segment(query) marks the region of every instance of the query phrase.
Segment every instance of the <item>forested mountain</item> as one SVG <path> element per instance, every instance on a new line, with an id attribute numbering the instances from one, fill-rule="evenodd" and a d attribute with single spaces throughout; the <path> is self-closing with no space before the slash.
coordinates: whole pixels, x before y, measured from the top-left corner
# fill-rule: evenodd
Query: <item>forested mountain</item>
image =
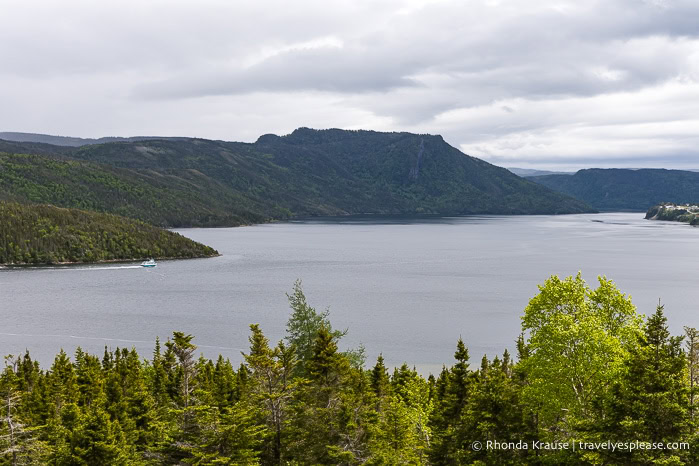
<path id="1" fill-rule="evenodd" d="M 579 199 L 600 210 L 646 211 L 651 207 L 662 202 L 669 202 L 681 204 L 699 202 L 699 173 L 691 171 L 656 169 L 584 169 L 572 175 L 548 175 L 531 177 L 527 179 Z"/>
<path id="2" fill-rule="evenodd" d="M 4 155 L 5 163 L 48 165 L 51 158 L 66 164 L 67 185 L 86 192 L 98 187 L 103 193 L 91 200 L 90 209 L 119 213 L 166 226 L 209 225 L 235 225 L 296 216 L 370 213 L 381 214 L 545 214 L 589 212 L 590 206 L 518 177 L 508 171 L 462 153 L 437 136 L 366 131 L 316 130 L 301 128 L 286 136 L 265 135 L 253 144 L 192 139 L 149 140 L 88 145 L 76 148 L 59 147 L 52 156 L 45 145 L 6 142 L 12 153 L 28 152 L 43 155 L 46 159 Z M 62 175 L 50 175 L 47 170 L 26 169 L 14 169 L 13 179 L 8 180 L 7 170 L 0 171 L 1 196 L 18 200 L 49 202 L 68 207 L 77 206 L 69 186 L 63 200 L 51 190 L 35 190 L 32 198 L 20 186 L 58 184 Z M 154 210 L 126 195 L 120 205 L 105 200 L 120 198 L 122 191 L 99 180 L 98 172 L 119 180 L 119 185 L 137 186 L 147 191 L 141 196 L 167 200 Z M 78 172 L 92 172 L 96 176 L 88 179 Z"/>
<path id="3" fill-rule="evenodd" d="M 120 260 L 138 260 L 148 258 L 183 258 L 206 257 L 217 255 L 216 250 L 193 241 L 179 234 L 152 226 L 139 221 L 111 215 L 44 205 L 29 205 L 0 201 L 0 264 L 33 264 L 75 262 L 90 262 Z"/>
<path id="4" fill-rule="evenodd" d="M 327 312 L 319 313 L 309 305 L 298 283 L 290 297 L 291 312 L 285 339 L 274 345 L 256 323 L 250 326 L 249 344 L 240 367 L 221 357 L 214 361 L 198 356 L 194 337 L 177 331 L 145 361 L 134 349 L 106 349 L 101 357 L 78 350 L 72 359 L 61 350 L 51 367 L 42 369 L 28 354 L 9 357 L 0 378 L 0 398 L 3 420 L 0 424 L 0 464 L 103 465 L 281 465 L 598 465 L 699 464 L 696 406 L 699 368 L 699 332 L 685 326 L 687 341 L 670 335 L 662 305 L 646 319 L 609 279 L 600 278 L 595 290 L 578 277 L 550 277 L 525 309 L 516 359 L 505 350 L 502 355 L 473 361 L 463 340 L 456 342 L 453 362 L 436 376 L 423 377 L 406 364 L 390 372 L 380 356 L 372 367 L 365 367 L 355 353 L 338 350 L 343 333 L 332 329 Z"/>

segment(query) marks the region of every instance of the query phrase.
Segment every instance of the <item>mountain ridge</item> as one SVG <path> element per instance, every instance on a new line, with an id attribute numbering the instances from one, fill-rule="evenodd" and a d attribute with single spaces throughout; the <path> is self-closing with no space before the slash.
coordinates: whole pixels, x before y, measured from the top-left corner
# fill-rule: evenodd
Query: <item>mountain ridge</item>
<path id="1" fill-rule="evenodd" d="M 680 204 L 699 202 L 699 173 L 687 170 L 651 169 L 583 169 L 572 175 L 545 175 L 526 178 L 532 181 L 581 200 L 600 210 L 622 210 L 644 212 L 653 206 L 663 202 L 669 202 Z"/>
<path id="2" fill-rule="evenodd" d="M 519 177 L 504 169 L 463 153 L 445 142 L 442 136 L 401 132 L 386 133 L 378 131 L 299 128 L 287 135 L 262 135 L 253 143 L 218 141 L 196 138 L 145 139 L 82 145 L 78 147 L 50 146 L 43 143 L 0 142 L 0 151 L 8 151 L 0 159 L 5 168 L 0 175 L 0 197 L 74 207 L 75 196 L 60 197 L 50 190 L 41 189 L 47 182 L 54 186 L 62 183 L 49 167 L 61 163 L 68 195 L 75 189 L 89 195 L 99 190 L 108 202 L 92 197 L 91 209 L 117 213 L 164 226 L 229 226 L 302 216 L 322 216 L 366 213 L 383 214 L 431 214 L 454 215 L 479 214 L 554 214 L 592 212 L 590 207 L 581 202 Z M 13 155 L 22 152 L 34 153 L 32 157 Z"/>
<path id="3" fill-rule="evenodd" d="M 114 136 L 95 138 L 86 138 L 66 136 L 52 135 L 37 133 L 15 132 L 0 132 L 0 140 L 16 142 L 37 143 L 68 147 L 80 147 L 86 145 L 100 144 L 114 142 L 123 142 L 147 140 L 160 139 L 186 139 L 188 138 L 174 137 L 148 136 L 118 137 Z"/>

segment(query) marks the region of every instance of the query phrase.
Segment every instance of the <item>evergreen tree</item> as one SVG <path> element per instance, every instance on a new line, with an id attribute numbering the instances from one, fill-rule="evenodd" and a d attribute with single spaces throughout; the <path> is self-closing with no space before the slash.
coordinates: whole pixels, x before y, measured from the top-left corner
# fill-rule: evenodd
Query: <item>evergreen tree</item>
<path id="1" fill-rule="evenodd" d="M 375 395 L 379 401 L 378 409 L 381 410 L 380 401 L 391 394 L 391 390 L 390 381 L 387 369 L 384 363 L 383 356 L 380 354 L 377 359 L 377 362 L 371 372 L 371 387 Z"/>
<path id="2" fill-rule="evenodd" d="M 38 439 L 35 431 L 22 420 L 19 410 L 21 404 L 22 390 L 21 374 L 18 369 L 21 365 L 21 358 L 16 359 L 11 355 L 5 358 L 6 366 L 0 378 L 0 456 L 0 464 L 4 463 L 3 459 L 11 466 L 33 464 L 42 464 L 46 458 L 48 451 L 46 444 Z"/>
<path id="3" fill-rule="evenodd" d="M 468 350 L 461 338 L 459 338 L 455 355 L 456 363 L 449 372 L 445 368 L 437 381 L 437 394 L 435 420 L 433 424 L 434 442 L 431 452 L 431 459 L 436 464 L 453 464 L 464 460 L 469 447 L 468 442 L 469 436 L 463 426 L 462 413 L 466 408 L 473 377 L 469 367 L 469 357 Z"/>
<path id="4" fill-rule="evenodd" d="M 281 341 L 273 351 L 269 346 L 267 339 L 256 324 L 250 326 L 252 333 L 249 339 L 250 343 L 250 353 L 244 356 L 251 373 L 252 385 L 251 384 L 252 396 L 251 401 L 263 408 L 266 426 L 271 432 L 270 441 L 266 442 L 263 457 L 266 464 L 282 464 L 285 460 L 285 452 L 284 439 L 288 413 L 288 406 L 299 383 L 292 380 L 292 372 L 296 363 L 295 356 L 295 351 L 293 347 L 287 348 Z"/>
<path id="5" fill-rule="evenodd" d="M 170 423 L 170 432 L 163 437 L 163 452 L 170 461 L 185 461 L 191 458 L 195 449 L 198 436 L 200 432 L 200 426 L 197 422 L 197 411 L 194 405 L 194 400 L 192 396 L 196 388 L 195 379 L 197 372 L 196 361 L 193 356 L 197 346 L 192 343 L 193 336 L 178 332 L 173 332 L 173 338 L 166 343 L 165 365 L 169 368 L 170 393 L 175 402 L 175 408 L 169 410 L 169 415 L 178 421 L 174 424 Z M 176 387 L 175 394 L 171 393 Z"/>
<path id="6" fill-rule="evenodd" d="M 693 434 L 696 427 L 696 406 L 697 393 L 699 390 L 699 332 L 694 328 L 685 326 L 684 329 L 685 330 L 688 372 L 689 392 L 690 418 L 693 424 L 692 431 Z"/>
<path id="7" fill-rule="evenodd" d="M 349 377 L 350 365 L 346 357 L 339 352 L 334 338 L 329 329 L 321 326 L 313 347 L 313 352 L 307 366 L 308 382 L 299 394 L 299 398 L 294 406 L 294 416 L 292 432 L 292 442 L 293 458 L 303 464 L 329 464 L 340 460 L 339 455 L 348 460 L 353 457 L 353 452 L 338 451 L 336 447 L 342 443 L 342 428 L 340 416 L 343 408 L 343 390 Z"/>
<path id="8" fill-rule="evenodd" d="M 319 326 L 303 371 L 298 371 L 297 349 L 282 342 L 273 348 L 258 325 L 251 326 L 250 347 L 237 371 L 224 357 L 195 359 L 193 337 L 176 331 L 162 353 L 158 339 L 151 361 L 141 361 L 134 349 L 105 349 L 102 359 L 78 349 L 72 362 L 62 350 L 46 372 L 28 355 L 8 359 L 0 380 L 0 464 L 90 465 L 95 464 L 368 464 L 372 465 L 403 464 L 699 464 L 697 449 L 539 451 L 472 449 L 473 442 L 508 442 L 559 439 L 594 441 L 686 443 L 699 448 L 694 409 L 698 349 L 696 332 L 688 328 L 685 354 L 680 337 L 671 337 L 661 305 L 642 327 L 629 300 L 603 278 L 599 289 L 590 291 L 579 277 L 548 281 L 524 313 L 526 337 L 517 340 L 518 362 L 513 362 L 508 351 L 491 359 L 484 356 L 477 371 L 470 368 L 468 349 L 461 339 L 457 342 L 454 365 L 427 379 L 405 363 L 390 374 L 381 355 L 370 371 L 356 366 L 338 348 L 338 339 L 329 327 Z M 557 396 L 568 397 L 571 408 L 562 405 Z"/>
<path id="9" fill-rule="evenodd" d="M 615 385 L 611 410 L 609 434 L 621 440 L 631 439 L 654 443 L 668 443 L 681 441 L 690 431 L 690 417 L 689 388 L 686 377 L 687 360 L 681 346 L 682 337 L 672 337 L 667 327 L 667 322 L 662 305 L 658 305 L 655 313 L 649 317 L 638 345 L 633 348 L 625 362 L 626 371 Z M 686 452 L 680 450 L 667 452 L 657 448 L 618 453 L 614 459 L 640 464 L 652 464 L 663 458 L 679 460 Z"/>
<path id="10" fill-rule="evenodd" d="M 298 375 L 307 375 L 307 366 L 313 354 L 313 348 L 320 329 L 325 328 L 334 340 L 338 341 L 347 334 L 347 330 L 334 330 L 329 320 L 329 309 L 319 313 L 316 309 L 310 306 L 303 291 L 301 280 L 296 280 L 291 296 L 287 294 L 292 313 L 286 325 L 288 346 L 295 347 L 298 361 L 297 370 Z M 352 365 L 357 368 L 362 367 L 365 361 L 364 349 L 362 345 L 356 349 L 350 350 L 345 353 Z"/>

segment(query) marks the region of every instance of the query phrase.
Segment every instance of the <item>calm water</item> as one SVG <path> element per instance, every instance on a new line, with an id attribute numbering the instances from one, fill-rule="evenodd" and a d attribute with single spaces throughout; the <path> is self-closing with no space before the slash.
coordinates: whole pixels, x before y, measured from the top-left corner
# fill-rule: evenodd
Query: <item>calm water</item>
<path id="1" fill-rule="evenodd" d="M 300 277 L 310 302 L 319 309 L 330 306 L 333 325 L 350 330 L 344 346 L 364 343 L 371 362 L 381 351 L 389 364 L 410 363 L 424 372 L 438 370 L 442 363 L 450 364 L 457 338 L 461 335 L 469 347 L 474 365 L 484 353 L 492 355 L 512 346 L 520 330 L 520 316 L 529 299 L 537 292 L 537 285 L 553 274 L 569 275 L 581 270 L 589 283 L 600 273 L 614 279 L 622 290 L 630 294 L 641 312 L 651 313 L 660 297 L 665 304 L 672 331 L 678 333 L 684 324 L 699 327 L 697 272 L 699 265 L 699 230 L 683 224 L 645 221 L 642 214 L 612 213 L 598 215 L 446 218 L 421 220 L 371 219 L 319 220 L 229 229 L 179 229 L 182 234 L 217 248 L 224 256 L 211 259 L 161 262 L 154 270 L 131 265 L 111 265 L 0 270 L 0 354 L 19 353 L 26 348 L 46 366 L 61 347 L 72 354 L 77 346 L 100 354 L 104 347 L 132 347 L 149 356 L 156 335 L 164 339 L 175 329 L 193 334 L 202 352 L 209 358 L 221 353 L 238 363 L 247 346 L 248 324 L 259 323 L 272 342 L 282 338 L 289 312 L 285 294 Z"/>

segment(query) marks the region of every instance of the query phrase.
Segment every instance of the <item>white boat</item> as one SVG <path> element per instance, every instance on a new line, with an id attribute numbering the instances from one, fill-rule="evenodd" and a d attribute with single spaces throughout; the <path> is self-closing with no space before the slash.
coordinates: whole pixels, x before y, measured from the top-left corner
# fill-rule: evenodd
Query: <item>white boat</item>
<path id="1" fill-rule="evenodd" d="M 153 260 L 152 258 L 142 262 L 141 265 L 143 267 L 156 267 L 157 265 L 154 259 Z"/>

